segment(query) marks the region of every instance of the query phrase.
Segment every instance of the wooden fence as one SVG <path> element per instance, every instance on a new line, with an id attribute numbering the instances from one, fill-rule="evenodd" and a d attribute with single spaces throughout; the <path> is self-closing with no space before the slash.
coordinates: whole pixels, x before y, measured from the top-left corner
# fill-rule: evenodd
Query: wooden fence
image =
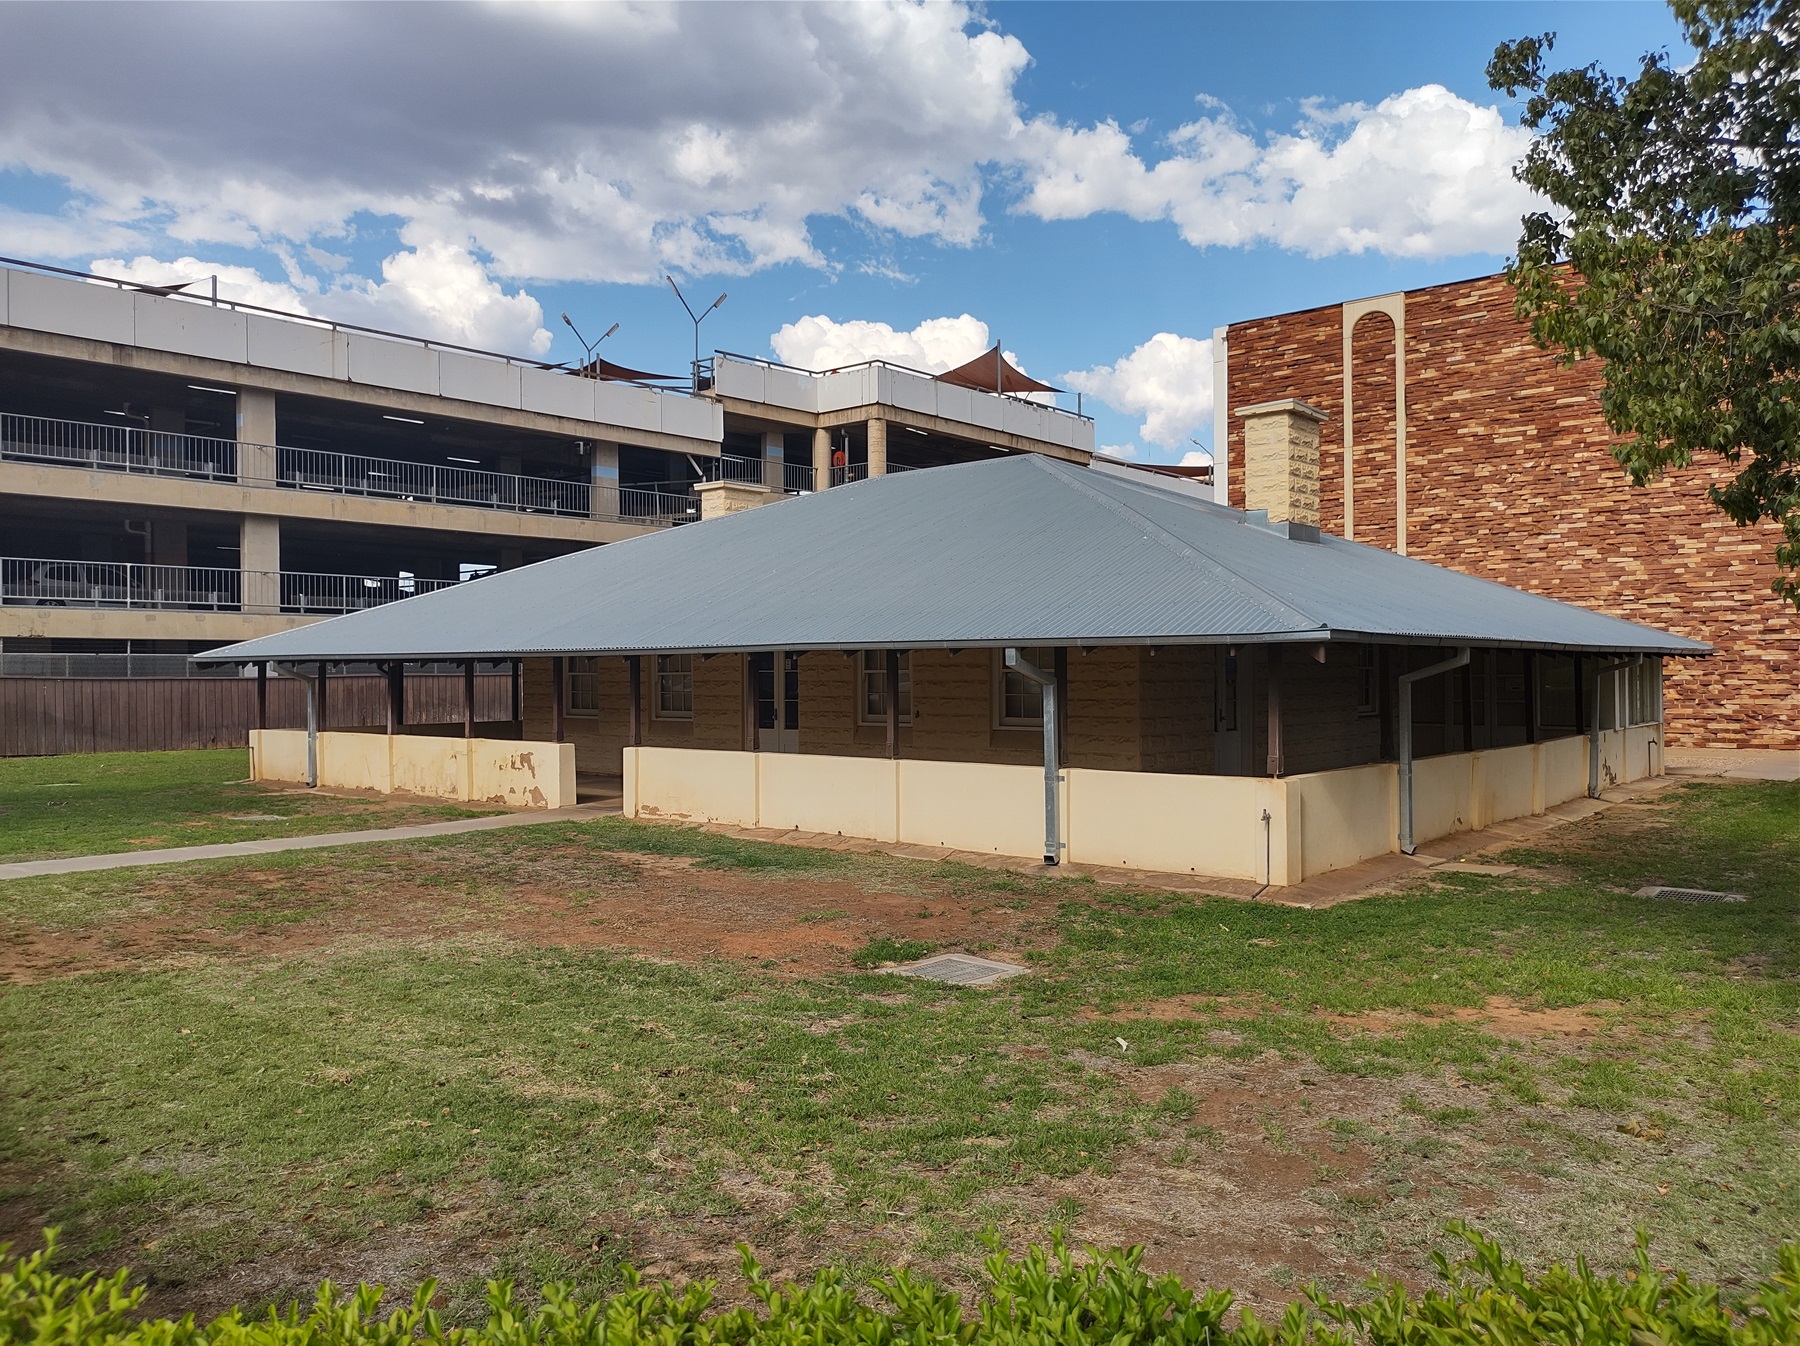
<path id="1" fill-rule="evenodd" d="M 243 747 L 257 719 L 256 679 L 236 677 L 158 678 L 56 678 L 0 677 L 0 757 L 97 752 Z M 387 685 L 379 675 L 331 676 L 326 696 L 329 728 L 350 728 L 386 725 Z M 405 679 L 407 723 L 412 724 L 459 723 L 463 715 L 463 679 L 457 674 L 412 674 Z M 295 679 L 270 676 L 268 684 L 268 728 L 304 728 L 306 714 L 304 685 Z M 483 673 L 476 677 L 476 720 L 501 723 L 512 719 L 512 675 Z"/>

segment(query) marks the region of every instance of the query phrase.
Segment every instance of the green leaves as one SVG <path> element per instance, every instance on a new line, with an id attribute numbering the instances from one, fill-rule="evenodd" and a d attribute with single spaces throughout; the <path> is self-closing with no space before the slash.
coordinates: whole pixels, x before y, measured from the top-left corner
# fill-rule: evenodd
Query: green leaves
<path id="1" fill-rule="evenodd" d="M 1570 362 L 1594 355 L 1605 361 L 1602 406 L 1609 426 L 1626 438 L 1613 452 L 1637 485 L 1711 454 L 1738 468 L 1732 481 L 1708 489 L 1714 504 L 1740 526 L 1770 520 L 1782 526 L 1775 591 L 1800 606 L 1800 410 L 1794 395 L 1800 372 L 1800 7 L 1791 0 L 1673 0 L 1698 58 L 1684 71 L 1662 52 L 1646 55 L 1634 80 L 1611 76 L 1596 66 L 1545 73 L 1554 35 L 1524 38 L 1498 47 L 1488 69 L 1490 86 L 1512 97 L 1529 94 L 1520 121 L 1540 134 L 1516 174 L 1555 207 L 1523 219 L 1519 251 L 1507 273 L 1516 290 L 1515 308 L 1538 342 Z"/>
<path id="2" fill-rule="evenodd" d="M 108 1346 L 568 1346 L 1277 1346 L 1578 1346 L 1774 1346 L 1800 1338 L 1800 1244 L 1782 1247 L 1778 1270 L 1735 1310 L 1724 1303 L 1717 1287 L 1655 1268 L 1640 1234 L 1636 1270 L 1623 1278 L 1597 1276 L 1582 1260 L 1535 1275 L 1474 1229 L 1452 1225 L 1470 1249 L 1461 1260 L 1436 1259 L 1443 1286 L 1415 1297 L 1399 1284 L 1372 1282 L 1373 1296 L 1352 1304 L 1311 1291 L 1271 1328 L 1246 1309 L 1234 1327 L 1225 1326 L 1234 1297 L 1218 1288 L 1195 1294 L 1174 1277 L 1144 1272 L 1141 1249 L 1074 1251 L 1061 1239 L 1015 1258 L 997 1252 L 985 1262 L 986 1289 L 972 1317 L 959 1297 L 903 1269 L 874 1284 L 886 1308 L 863 1303 L 837 1272 L 821 1271 L 810 1283 L 776 1285 L 745 1251 L 744 1272 L 760 1309 L 712 1310 L 711 1286 L 645 1284 L 632 1272 L 619 1293 L 583 1304 L 561 1286 L 548 1286 L 538 1307 L 522 1308 L 508 1282 L 489 1283 L 486 1321 L 469 1328 L 447 1327 L 429 1306 L 435 1288 L 428 1282 L 408 1305 L 382 1317 L 380 1288 L 365 1286 L 345 1296 L 327 1281 L 304 1315 L 298 1305 L 253 1321 L 233 1310 L 210 1324 L 136 1319 L 143 1291 L 127 1287 L 127 1273 L 70 1278 L 48 1269 L 55 1245 L 0 1269 L 0 1343 L 104 1343 Z"/>

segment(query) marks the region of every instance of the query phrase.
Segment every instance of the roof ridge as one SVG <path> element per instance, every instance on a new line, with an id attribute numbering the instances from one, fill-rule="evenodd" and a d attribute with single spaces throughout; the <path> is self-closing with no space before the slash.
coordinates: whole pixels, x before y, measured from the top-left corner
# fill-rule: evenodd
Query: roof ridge
<path id="1" fill-rule="evenodd" d="M 1072 487 L 1121 517 L 1141 528 L 1156 541 L 1179 556 L 1225 577 L 1239 589 L 1274 612 L 1291 620 L 1296 619 L 1308 629 L 1325 629 L 1328 625 L 1186 542 L 1128 504 L 1094 488 L 1065 469 L 1065 465 L 1034 455 L 1032 460 L 1044 469 L 1064 478 Z M 1171 492 L 1166 492 L 1178 499 L 1186 499 Z"/>

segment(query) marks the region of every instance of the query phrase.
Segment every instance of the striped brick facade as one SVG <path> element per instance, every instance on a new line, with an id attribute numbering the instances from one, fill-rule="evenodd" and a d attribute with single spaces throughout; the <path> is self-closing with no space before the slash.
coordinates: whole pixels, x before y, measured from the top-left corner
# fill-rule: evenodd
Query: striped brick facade
<path id="1" fill-rule="evenodd" d="M 1512 310 L 1512 292 L 1502 276 L 1494 276 L 1407 292 L 1385 307 L 1404 310 L 1404 492 L 1399 461 L 1395 321 L 1369 305 L 1337 305 L 1234 324 L 1227 330 L 1227 388 L 1214 390 L 1228 411 L 1281 398 L 1300 398 L 1330 414 L 1322 429 L 1320 502 L 1323 528 L 1459 570 L 1707 641 L 1719 650 L 1711 659 L 1669 661 L 1665 720 L 1669 743 L 1689 747 L 1800 748 L 1800 616 L 1773 595 L 1775 526 L 1736 527 L 1710 504 L 1706 487 L 1730 476 L 1723 464 L 1704 463 L 1635 489 L 1609 452 L 1614 440 L 1601 415 L 1599 370 L 1591 361 L 1564 368 L 1534 344 Z M 1243 506 L 1243 420 L 1228 418 L 1226 471 L 1232 505 Z M 1345 319 L 1350 320 L 1353 464 L 1345 460 Z M 1353 528 L 1345 528 L 1347 480 Z"/>

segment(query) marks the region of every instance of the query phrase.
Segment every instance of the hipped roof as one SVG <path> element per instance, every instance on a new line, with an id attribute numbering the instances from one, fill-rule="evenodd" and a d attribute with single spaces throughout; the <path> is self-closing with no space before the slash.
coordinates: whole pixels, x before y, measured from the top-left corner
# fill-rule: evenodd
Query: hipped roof
<path id="1" fill-rule="evenodd" d="M 1698 642 L 1326 535 L 1316 542 L 1294 539 L 1253 516 L 1153 484 L 1030 454 L 877 478 L 599 547 L 210 652 L 201 661 L 451 659 L 565 654 L 1056 645 L 1373 641 L 1683 655 L 1709 652 Z"/>
<path id="2" fill-rule="evenodd" d="M 1033 379 L 1023 373 L 1005 359 L 998 343 L 992 349 L 963 365 L 935 376 L 939 381 L 988 392 L 1011 394 L 1036 393 L 1055 393 L 1061 390 Z"/>

